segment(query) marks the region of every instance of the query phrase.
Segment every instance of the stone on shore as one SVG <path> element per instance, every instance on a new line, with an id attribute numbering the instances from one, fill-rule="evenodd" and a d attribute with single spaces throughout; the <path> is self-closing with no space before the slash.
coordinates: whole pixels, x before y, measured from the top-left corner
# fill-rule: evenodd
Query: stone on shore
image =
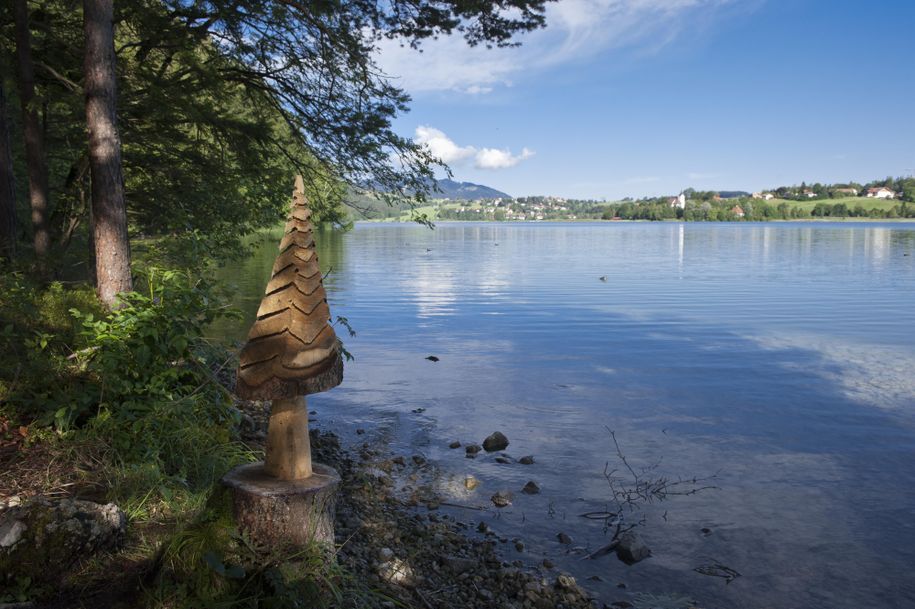
<path id="1" fill-rule="evenodd" d="M 0 515 L 0 573 L 7 578 L 29 578 L 35 585 L 56 583 L 66 575 L 69 568 L 78 561 L 89 557 L 99 551 L 116 549 L 123 541 L 127 522 L 125 514 L 113 503 L 103 505 L 89 501 L 71 499 L 51 500 L 39 498 L 5 510 Z"/>

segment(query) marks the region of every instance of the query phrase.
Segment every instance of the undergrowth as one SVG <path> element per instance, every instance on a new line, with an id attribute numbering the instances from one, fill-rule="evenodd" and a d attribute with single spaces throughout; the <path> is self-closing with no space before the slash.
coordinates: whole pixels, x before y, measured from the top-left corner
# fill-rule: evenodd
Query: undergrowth
<path id="1" fill-rule="evenodd" d="M 105 313 L 88 285 L 41 284 L 18 272 L 0 272 L 0 445 L 11 449 L 1 453 L 0 496 L 74 494 L 117 503 L 129 517 L 130 552 L 149 553 L 183 523 L 194 521 L 223 475 L 237 464 L 253 460 L 255 456 L 237 437 L 240 414 L 220 379 L 236 367 L 230 352 L 203 339 L 203 330 L 216 318 L 229 313 L 199 272 L 148 268 L 139 275 L 136 292 L 123 295 L 121 308 Z M 156 529 L 151 537 L 136 532 Z"/>
<path id="2" fill-rule="evenodd" d="M 137 291 L 123 296 L 121 308 L 104 314 L 89 287 L 68 288 L 57 282 L 44 288 L 15 273 L 0 275 L 0 326 L 2 333 L 0 356 L 0 415 L 27 430 L 31 442 L 48 441 L 53 434 L 60 451 L 72 446 L 92 446 L 96 455 L 96 474 L 109 490 L 109 499 L 118 502 L 132 519 L 167 518 L 197 507 L 218 478 L 233 466 L 253 457 L 234 436 L 239 414 L 216 376 L 227 367 L 234 368 L 229 353 L 203 340 L 202 331 L 216 318 L 227 313 L 208 285 L 189 271 L 165 271 L 150 267 L 141 274 Z"/>
<path id="3" fill-rule="evenodd" d="M 370 591 L 337 566 L 320 547 L 269 550 L 255 546 L 234 526 L 228 497 L 218 480 L 233 467 L 257 457 L 238 437 L 240 415 L 227 388 L 237 363 L 226 348 L 207 342 L 203 333 L 216 318 L 232 314 L 202 269 L 164 270 L 147 265 L 134 282 L 136 291 L 122 296 L 121 306 L 110 313 L 103 310 L 87 284 L 40 283 L 23 273 L 0 268 L 0 496 L 73 495 L 116 503 L 128 516 L 128 541 L 120 553 L 85 559 L 67 581 L 69 593 L 81 604 L 99 602 L 163 608 L 252 607 L 361 607 Z M 0 589 L 0 598 L 41 598 L 49 592 L 23 585 L 12 593 Z"/>
<path id="4" fill-rule="evenodd" d="M 361 607 L 373 593 L 346 573 L 329 554 L 327 549 L 317 544 L 303 548 L 260 548 L 238 531 L 232 519 L 229 492 L 218 488 L 193 522 L 178 529 L 162 547 L 157 578 L 146 591 L 145 605 L 163 609 L 177 607 L 221 607 L 284 608 Z"/>

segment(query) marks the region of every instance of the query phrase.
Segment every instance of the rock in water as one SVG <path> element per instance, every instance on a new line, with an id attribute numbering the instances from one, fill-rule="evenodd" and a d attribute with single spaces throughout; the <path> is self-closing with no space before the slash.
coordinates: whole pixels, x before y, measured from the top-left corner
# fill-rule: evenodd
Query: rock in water
<path id="1" fill-rule="evenodd" d="M 461 442 L 456 440 L 449 444 L 449 448 L 454 449 L 460 448 L 461 446 Z"/>
<path id="2" fill-rule="evenodd" d="M 507 438 L 503 433 L 496 431 L 486 438 L 483 442 L 483 447 L 486 452 L 494 452 L 503 450 L 510 444 Z"/>
<path id="3" fill-rule="evenodd" d="M 529 494 L 531 495 L 535 494 L 539 494 L 541 490 L 539 486 L 533 481 L 528 481 L 525 485 L 522 490 L 525 494 Z"/>
<path id="4" fill-rule="evenodd" d="M 125 514 L 114 504 L 103 505 L 88 501 L 69 499 L 55 500 L 37 499 L 0 513 L 0 573 L 11 578 L 30 578 L 33 584 L 55 585 L 67 575 L 67 571 L 77 560 L 88 557 L 98 551 L 117 548 L 123 540 L 127 521 Z"/>
<path id="5" fill-rule="evenodd" d="M 509 506 L 512 502 L 512 493 L 503 490 L 496 493 L 491 497 L 491 501 L 495 506 L 500 508 Z"/>
<path id="6" fill-rule="evenodd" d="M 530 465 L 534 464 L 534 457 L 532 456 L 524 456 L 520 458 L 518 462 L 525 465 Z"/>
<path id="7" fill-rule="evenodd" d="M 649 548 L 636 533 L 629 531 L 620 536 L 616 551 L 619 559 L 629 565 L 639 562 L 651 556 L 651 552 Z"/>
<path id="8" fill-rule="evenodd" d="M 481 449 L 481 447 L 477 445 L 473 444 L 465 446 L 465 452 L 470 455 L 474 455 L 478 453 Z"/>
<path id="9" fill-rule="evenodd" d="M 567 534 L 563 532 L 559 532 L 557 535 L 557 539 L 560 544 L 567 545 L 571 545 L 573 541 L 571 537 Z"/>

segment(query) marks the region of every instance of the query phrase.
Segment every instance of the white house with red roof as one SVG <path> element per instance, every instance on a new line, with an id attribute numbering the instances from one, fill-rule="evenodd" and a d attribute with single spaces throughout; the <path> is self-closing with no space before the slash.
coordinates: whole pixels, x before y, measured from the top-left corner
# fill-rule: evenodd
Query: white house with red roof
<path id="1" fill-rule="evenodd" d="M 887 199 L 892 199 L 896 197 L 896 193 L 890 189 L 886 187 L 877 187 L 873 188 L 868 188 L 866 195 L 868 198 Z"/>

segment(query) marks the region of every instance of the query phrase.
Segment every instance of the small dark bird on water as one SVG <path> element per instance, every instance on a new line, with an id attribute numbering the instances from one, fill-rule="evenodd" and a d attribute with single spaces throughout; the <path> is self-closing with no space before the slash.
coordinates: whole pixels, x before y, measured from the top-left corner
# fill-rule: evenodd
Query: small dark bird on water
<path id="1" fill-rule="evenodd" d="M 601 281 L 607 282 L 607 278 L 606 276 L 602 276 L 598 279 Z"/>
<path id="2" fill-rule="evenodd" d="M 433 355 L 431 355 L 425 358 L 426 359 L 430 361 L 435 362 L 441 361 L 439 359 L 439 358 Z"/>

